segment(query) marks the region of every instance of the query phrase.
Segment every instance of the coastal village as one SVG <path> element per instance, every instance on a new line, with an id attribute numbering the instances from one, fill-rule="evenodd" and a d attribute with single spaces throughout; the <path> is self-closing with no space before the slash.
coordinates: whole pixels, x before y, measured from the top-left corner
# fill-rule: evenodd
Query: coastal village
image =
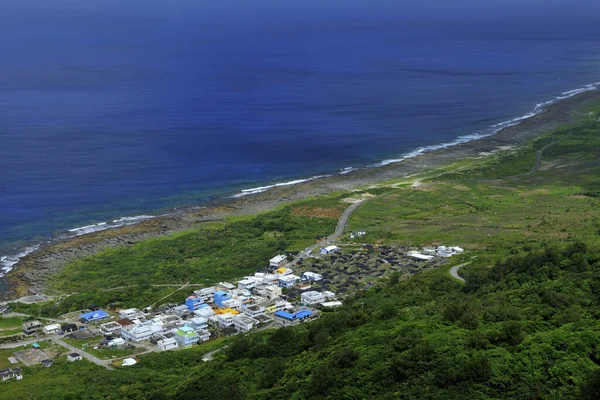
<path id="1" fill-rule="evenodd" d="M 463 252 L 463 248 L 442 246 L 417 249 L 354 243 L 366 235 L 365 230 L 349 233 L 350 244 L 334 244 L 326 238 L 319 238 L 316 244 L 299 253 L 276 254 L 266 266 L 236 282 L 223 282 L 195 290 L 181 304 L 167 304 L 141 309 L 102 309 L 93 305 L 87 310 L 66 315 L 54 321 L 28 320 L 21 325 L 25 338 L 8 345 L 0 345 L 0 353 L 7 356 L 10 366 L 0 370 L 0 380 L 24 379 L 21 365 L 51 367 L 54 363 L 54 357 L 66 357 L 70 363 L 85 359 L 109 369 L 132 366 L 140 361 L 139 354 L 189 348 L 209 341 L 258 330 L 293 326 L 319 318 L 321 312 L 341 306 L 345 296 L 353 290 L 370 287 L 384 275 L 395 272 L 403 276 L 409 276 L 422 270 L 442 265 L 447 258 Z M 8 306 L 2 306 L 0 312 L 8 316 L 12 313 Z M 209 352 L 204 358 L 207 362 L 213 356 Z"/>

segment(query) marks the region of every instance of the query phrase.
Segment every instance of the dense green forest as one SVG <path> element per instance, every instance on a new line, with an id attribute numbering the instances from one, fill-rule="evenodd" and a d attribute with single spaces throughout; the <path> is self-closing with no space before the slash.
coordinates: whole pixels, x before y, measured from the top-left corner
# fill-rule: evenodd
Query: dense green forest
<path id="1" fill-rule="evenodd" d="M 201 362 L 202 349 L 146 355 L 138 366 L 113 372 L 85 363 L 72 364 L 61 362 L 50 369 L 39 370 L 31 376 L 26 368 L 27 380 L 3 386 L 0 399 L 39 398 L 176 399 L 293 399 L 316 398 L 352 399 L 376 398 L 433 399 L 488 399 L 576 398 L 584 386 L 584 394 L 596 388 L 585 386 L 590 373 L 597 370 L 600 357 L 600 255 L 580 241 L 560 248 L 548 247 L 533 251 L 515 250 L 515 254 L 488 268 L 477 268 L 465 271 L 466 285 L 452 279 L 445 269 L 428 271 L 408 280 L 392 279 L 349 300 L 342 309 L 326 313 L 319 320 L 296 327 L 267 331 L 237 338 L 210 362 Z"/>

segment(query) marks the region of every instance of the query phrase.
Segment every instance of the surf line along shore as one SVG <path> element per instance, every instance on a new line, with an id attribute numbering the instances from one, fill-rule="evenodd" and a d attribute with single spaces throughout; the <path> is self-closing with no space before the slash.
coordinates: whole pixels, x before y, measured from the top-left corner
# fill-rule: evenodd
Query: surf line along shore
<path id="1" fill-rule="evenodd" d="M 48 278 L 70 262 L 96 253 L 104 249 L 128 246 L 149 239 L 198 228 L 209 222 L 219 221 L 229 217 L 255 214 L 270 210 L 280 205 L 304 199 L 310 196 L 323 196 L 336 192 L 346 192 L 370 187 L 382 181 L 401 178 L 462 159 L 481 156 L 509 146 L 517 146 L 524 143 L 530 138 L 551 130 L 577 117 L 579 111 L 600 98 L 600 90 L 589 90 L 549 105 L 545 111 L 520 121 L 518 125 L 509 126 L 490 136 L 439 149 L 375 168 L 360 169 L 345 173 L 308 180 L 294 185 L 278 185 L 265 191 L 244 196 L 225 198 L 202 204 L 203 208 L 193 207 L 179 210 L 173 213 L 142 221 L 137 224 L 99 231 L 49 243 L 21 259 L 6 277 L 10 290 L 0 294 L 0 300 L 14 299 L 29 294 L 42 294 L 47 287 Z"/>

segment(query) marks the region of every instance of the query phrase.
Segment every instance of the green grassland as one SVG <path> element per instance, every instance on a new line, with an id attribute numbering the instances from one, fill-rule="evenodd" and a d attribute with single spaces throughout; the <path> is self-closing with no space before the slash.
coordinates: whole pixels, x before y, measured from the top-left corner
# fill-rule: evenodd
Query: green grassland
<path id="1" fill-rule="evenodd" d="M 365 203 L 350 219 L 350 229 L 366 229 L 365 242 L 419 246 L 435 244 L 459 245 L 468 251 L 449 263 L 472 262 L 463 269 L 466 285 L 453 279 L 445 267 L 424 271 L 407 280 L 390 279 L 346 298 L 344 307 L 324 314 L 316 321 L 291 328 L 265 331 L 233 338 L 211 363 L 201 362 L 203 352 L 198 349 L 143 355 L 139 364 L 115 373 L 87 363 L 72 365 L 61 362 L 51 369 L 26 368 L 24 381 L 3 382 L 0 399 L 100 398 L 105 399 L 519 399 L 595 399 L 600 386 L 600 144 L 600 103 L 574 123 L 545 134 L 522 147 L 486 157 L 464 160 L 406 179 L 387 182 L 378 188 L 378 196 Z M 314 200 L 275 211 L 171 238 L 145 242 L 131 248 L 106 252 L 70 265 L 55 280 L 55 291 L 82 291 L 82 287 L 109 288 L 120 285 L 144 283 L 149 292 L 152 282 L 210 282 L 238 277 L 263 265 L 274 254 L 285 249 L 298 249 L 314 241 L 314 237 L 332 232 L 337 219 L 324 216 L 324 209 L 341 209 L 341 197 Z M 55 313 L 65 306 L 53 305 Z"/>

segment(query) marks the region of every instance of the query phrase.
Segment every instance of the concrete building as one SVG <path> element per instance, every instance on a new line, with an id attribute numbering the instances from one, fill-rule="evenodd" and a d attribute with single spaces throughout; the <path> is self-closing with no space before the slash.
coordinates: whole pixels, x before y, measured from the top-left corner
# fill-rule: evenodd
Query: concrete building
<path id="1" fill-rule="evenodd" d="M 269 260 L 269 267 L 272 268 L 278 268 L 283 265 L 287 262 L 287 257 L 284 255 L 278 255 Z"/>
<path id="2" fill-rule="evenodd" d="M 118 323 L 114 321 L 113 321 L 100 325 L 100 331 L 105 335 L 116 335 L 120 334 L 122 326 Z"/>
<path id="3" fill-rule="evenodd" d="M 42 329 L 42 325 L 40 321 L 36 320 L 26 322 L 22 324 L 22 328 L 24 333 L 28 334 L 32 334 Z"/>
<path id="4" fill-rule="evenodd" d="M 325 302 L 321 303 L 322 306 L 327 307 L 333 308 L 342 306 L 342 302 L 340 301 L 328 301 L 330 302 Z"/>
<path id="5" fill-rule="evenodd" d="M 185 325 L 191 328 L 196 331 L 202 330 L 207 330 L 208 328 L 208 319 L 203 317 L 195 317 L 190 319 L 185 322 Z"/>
<path id="6" fill-rule="evenodd" d="M 180 317 L 176 315 L 158 315 L 151 320 L 154 324 L 159 325 L 165 329 L 165 330 L 171 327 L 179 327 L 184 325 L 184 321 Z"/>
<path id="7" fill-rule="evenodd" d="M 204 342 L 209 340 L 211 335 L 209 331 L 205 330 L 206 331 L 197 331 L 197 333 L 199 336 L 199 342 Z"/>
<path id="8" fill-rule="evenodd" d="M 133 358 L 126 358 L 122 360 L 122 362 L 121 366 L 123 367 L 132 366 L 136 364 L 137 364 L 137 360 Z"/>
<path id="9" fill-rule="evenodd" d="M 209 321 L 216 327 L 220 329 L 222 329 L 233 326 L 233 320 L 234 314 L 230 313 L 223 313 L 225 314 L 221 314 L 213 315 L 215 316 L 209 318 Z"/>
<path id="10" fill-rule="evenodd" d="M 79 330 L 76 324 L 64 324 L 62 325 L 61 326 L 61 331 L 63 331 L 64 333 L 68 333 Z"/>
<path id="11" fill-rule="evenodd" d="M 142 322 L 144 322 L 146 318 L 146 315 L 141 311 L 135 308 L 132 308 L 128 309 L 119 311 L 119 317 L 123 319 L 129 319 L 133 321 L 135 320 L 139 320 Z"/>
<path id="12" fill-rule="evenodd" d="M 83 359 L 82 355 L 78 353 L 69 353 L 67 357 L 68 361 L 71 362 L 78 361 Z"/>
<path id="13" fill-rule="evenodd" d="M 300 279 L 301 278 L 297 276 L 292 274 L 293 275 L 286 275 L 282 276 L 278 279 L 279 285 L 280 287 L 285 288 L 292 288 Z"/>
<path id="14" fill-rule="evenodd" d="M 194 291 L 193 293 L 205 302 L 208 302 L 213 300 L 214 293 L 216 289 L 213 285 L 213 287 L 204 288 L 199 290 Z"/>
<path id="15" fill-rule="evenodd" d="M 0 381 L 5 381 L 11 379 L 21 380 L 22 378 L 22 371 L 20 368 L 16 368 L 12 369 L 8 368 L 9 369 L 1 369 L 0 372 Z"/>
<path id="16" fill-rule="evenodd" d="M 331 245 L 320 249 L 320 253 L 324 255 L 333 253 L 339 250 L 339 248 L 338 247 L 334 245 Z"/>
<path id="17" fill-rule="evenodd" d="M 245 315 L 241 314 L 240 314 L 233 317 L 233 324 L 234 328 L 240 332 L 247 332 L 251 330 L 254 326 L 258 324 L 258 322 L 254 319 Z"/>
<path id="18" fill-rule="evenodd" d="M 173 338 L 164 338 L 166 339 L 159 340 L 157 343 L 158 348 L 163 351 L 165 351 L 173 349 L 178 347 L 178 342 Z"/>
<path id="19" fill-rule="evenodd" d="M 242 307 L 242 312 L 246 315 L 253 317 L 257 315 L 264 314 L 265 310 L 265 308 L 261 306 L 254 304 L 252 305 L 246 305 Z"/>
<path id="20" fill-rule="evenodd" d="M 408 257 L 421 261 L 426 261 L 430 260 L 434 258 L 435 257 L 431 255 L 427 255 L 417 252 L 419 251 L 408 251 L 407 254 Z"/>
<path id="21" fill-rule="evenodd" d="M 208 318 L 216 313 L 209 307 L 204 307 L 206 308 L 201 308 L 195 311 L 194 310 L 194 315 L 200 317 Z"/>
<path id="22" fill-rule="evenodd" d="M 308 271 L 302 274 L 301 279 L 303 281 L 315 282 L 320 281 L 323 279 L 323 276 L 320 274 Z"/>
<path id="23" fill-rule="evenodd" d="M 225 308 L 227 308 L 223 306 L 223 302 L 227 300 L 232 299 L 231 298 L 227 292 L 220 290 L 214 292 L 214 302 L 218 307 Z"/>
<path id="24" fill-rule="evenodd" d="M 52 324 L 44 326 L 42 330 L 44 334 L 55 334 L 59 332 L 61 328 L 62 327 L 58 324 Z"/>
<path id="25" fill-rule="evenodd" d="M 187 326 L 183 326 L 174 332 L 173 339 L 182 347 L 190 347 L 198 342 L 200 338 L 199 337 L 198 333 L 191 328 Z"/>
<path id="26" fill-rule="evenodd" d="M 314 291 L 308 291 L 301 294 L 301 303 L 305 305 L 313 305 L 321 303 L 326 301 L 327 300 L 326 296 L 322 293 Z"/>
<path id="27" fill-rule="evenodd" d="M 109 318 L 110 316 L 109 314 L 102 310 L 96 310 L 98 311 L 93 311 L 86 313 L 84 313 L 80 314 L 80 321 L 84 323 L 88 323 L 100 321 Z"/>
<path id="28" fill-rule="evenodd" d="M 188 310 L 193 312 L 194 311 L 203 306 L 204 306 L 204 300 L 197 296 L 194 295 L 190 296 L 186 299 L 185 304 L 187 306 Z"/>
<path id="29" fill-rule="evenodd" d="M 112 340 L 110 340 L 107 344 L 107 346 L 112 347 L 120 347 L 125 345 L 126 343 L 126 341 L 122 338 L 116 338 Z"/>
<path id="30" fill-rule="evenodd" d="M 239 299 L 235 298 L 236 299 L 228 299 L 221 302 L 221 307 L 235 310 L 239 312 L 242 308 L 243 305 L 243 301 Z"/>
<path id="31" fill-rule="evenodd" d="M 236 286 L 228 282 L 220 282 L 216 285 L 216 289 L 218 290 L 225 291 L 230 291 L 236 288 Z"/>
<path id="32" fill-rule="evenodd" d="M 159 333 L 164 331 L 163 327 L 159 325 L 155 324 L 151 322 L 145 322 L 145 323 L 123 327 L 121 334 L 122 338 L 127 341 L 137 343 L 147 340 L 155 333 Z"/>
<path id="33" fill-rule="evenodd" d="M 266 297 L 270 300 L 278 299 L 282 295 L 282 291 L 281 287 L 273 285 L 265 287 Z"/>
<path id="34" fill-rule="evenodd" d="M 308 310 L 304 310 L 294 313 L 290 313 L 283 311 L 278 311 L 274 313 L 274 320 L 276 325 L 284 327 L 289 326 L 297 325 L 300 323 L 310 319 L 313 317 L 313 313 Z"/>

